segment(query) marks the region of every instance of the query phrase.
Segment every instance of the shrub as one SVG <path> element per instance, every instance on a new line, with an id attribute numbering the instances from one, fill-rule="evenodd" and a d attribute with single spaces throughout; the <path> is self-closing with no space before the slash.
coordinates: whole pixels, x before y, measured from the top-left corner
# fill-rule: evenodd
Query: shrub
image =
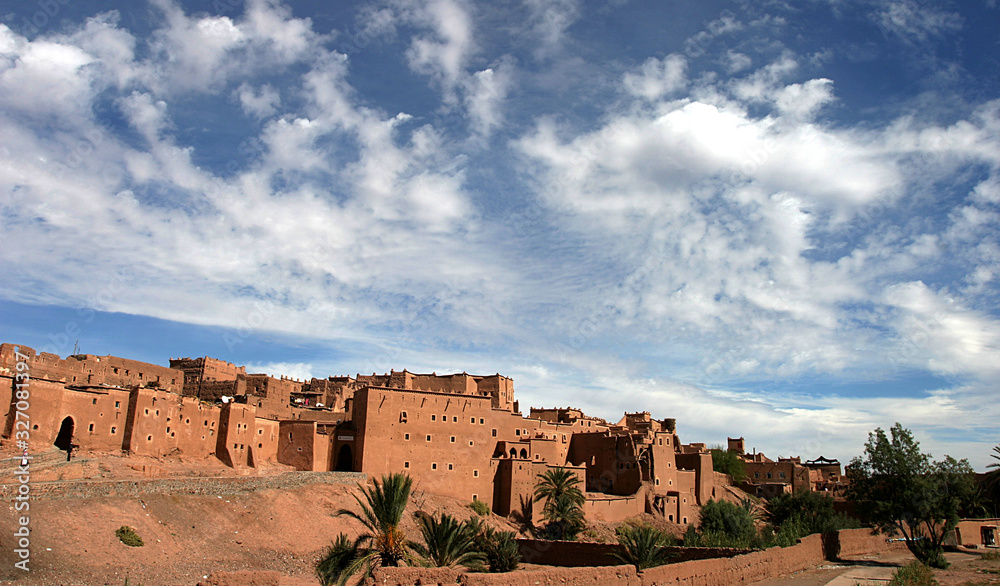
<path id="1" fill-rule="evenodd" d="M 476 544 L 479 550 L 483 552 L 489 567 L 489 571 L 495 573 L 503 573 L 512 571 L 517 568 L 521 558 L 520 548 L 513 532 L 507 531 L 496 531 L 490 527 L 482 527 L 476 538 Z"/>
<path id="2" fill-rule="evenodd" d="M 756 533 L 753 517 L 745 508 L 735 505 L 727 501 L 721 501 L 709 500 L 702 509 L 699 531 L 702 535 L 711 534 L 716 534 L 730 540 L 735 543 L 749 543 Z"/>
<path id="3" fill-rule="evenodd" d="M 476 513 L 481 516 L 489 516 L 491 512 L 489 505 L 482 501 L 476 499 L 471 502 L 469 506 Z"/>
<path id="4" fill-rule="evenodd" d="M 769 500 L 766 506 L 767 512 L 767 519 L 780 533 L 783 529 L 787 535 L 795 534 L 796 538 L 815 533 L 823 533 L 859 527 L 859 523 L 856 519 L 834 511 L 833 499 L 822 494 L 806 490 L 799 490 L 793 494 L 783 493 Z M 784 528 L 790 524 L 791 528 Z"/>
<path id="5" fill-rule="evenodd" d="M 119 529 L 116 530 L 116 535 L 121 542 L 126 545 L 132 547 L 140 547 L 145 544 L 132 527 L 122 525 Z"/>
<path id="6" fill-rule="evenodd" d="M 735 452 L 731 452 L 719 446 L 710 448 L 712 458 L 714 471 L 727 474 L 732 478 L 733 482 L 742 482 L 746 477 L 745 466 L 744 462 Z"/>
<path id="7" fill-rule="evenodd" d="M 666 564 L 674 555 L 665 548 L 675 543 L 672 536 L 650 525 L 631 526 L 623 525 L 618 530 L 621 553 L 612 553 L 611 555 L 623 563 L 634 565 L 637 571 Z"/>
<path id="8" fill-rule="evenodd" d="M 938 582 L 933 576 L 931 569 L 926 565 L 918 561 L 914 561 L 900 568 L 893 574 L 888 586 L 937 586 Z"/>
<path id="9" fill-rule="evenodd" d="M 482 530 L 479 520 L 474 518 L 462 523 L 447 514 L 436 515 L 425 515 L 420 518 L 419 524 L 425 545 L 416 544 L 412 546 L 423 558 L 425 562 L 438 567 L 454 567 L 458 565 L 473 566 L 479 565 L 484 557 L 479 550 L 475 541 L 477 533 Z"/>

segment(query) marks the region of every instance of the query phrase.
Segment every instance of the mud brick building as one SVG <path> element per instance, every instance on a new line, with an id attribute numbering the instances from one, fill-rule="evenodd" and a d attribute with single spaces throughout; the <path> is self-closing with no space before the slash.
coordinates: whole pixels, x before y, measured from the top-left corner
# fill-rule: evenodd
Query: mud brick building
<path id="1" fill-rule="evenodd" d="M 313 378 L 307 381 L 246 372 L 245 367 L 209 357 L 169 359 L 170 368 L 111 356 L 75 355 L 64 359 L 20 345 L 30 373 L 32 443 L 160 457 L 214 457 L 231 467 L 258 467 L 272 462 L 305 471 L 354 471 L 376 476 L 391 472 L 408 472 L 420 489 L 468 501 L 481 500 L 499 514 L 539 515 L 540 509 L 531 497 L 539 474 L 558 466 L 577 474 L 586 492 L 585 514 L 591 519 L 614 521 L 648 511 L 680 524 L 696 522 L 700 506 L 723 493 L 729 477 L 713 472 L 711 454 L 702 443 L 681 444 L 675 419 L 654 420 L 649 412 L 627 413 L 615 424 L 571 408 L 531 408 L 525 417 L 514 397 L 513 380 L 502 375 L 414 373 L 404 370 L 380 374 Z M 762 454 L 746 459 L 754 474 L 786 475 L 789 485 L 819 486 L 836 480 L 840 464 L 823 460 L 770 462 Z M 0 343 L 0 405 L 6 407 L 3 434 L 10 439 L 14 424 L 15 345 Z"/>

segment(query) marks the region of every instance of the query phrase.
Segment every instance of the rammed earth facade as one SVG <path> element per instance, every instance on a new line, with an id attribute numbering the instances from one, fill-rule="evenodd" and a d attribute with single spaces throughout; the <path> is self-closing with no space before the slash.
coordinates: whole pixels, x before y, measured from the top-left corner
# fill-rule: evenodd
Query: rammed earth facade
<path id="1" fill-rule="evenodd" d="M 216 457 L 230 467 L 256 467 L 268 463 L 285 464 L 299 470 L 364 472 L 375 476 L 390 472 L 409 472 L 421 489 L 467 501 L 482 500 L 498 514 L 538 515 L 532 494 L 537 475 L 554 466 L 573 470 L 586 490 L 585 512 L 590 519 L 612 521 L 649 511 L 679 525 L 696 521 L 700 505 L 722 494 L 729 477 L 713 472 L 711 455 L 704 444 L 681 444 L 674 419 L 654 420 L 649 412 L 627 413 L 615 424 L 571 408 L 532 408 L 526 417 L 514 397 L 513 380 L 502 375 L 421 374 L 395 370 L 385 374 L 335 376 L 307 381 L 246 372 L 244 367 L 208 357 L 170 359 L 169 368 L 112 356 L 74 355 L 65 358 L 20 346 L 32 366 L 32 444 L 154 456 Z M 14 345 L 0 345 L 0 405 L 12 405 Z M 11 437 L 12 411 L 7 409 L 3 437 Z"/>

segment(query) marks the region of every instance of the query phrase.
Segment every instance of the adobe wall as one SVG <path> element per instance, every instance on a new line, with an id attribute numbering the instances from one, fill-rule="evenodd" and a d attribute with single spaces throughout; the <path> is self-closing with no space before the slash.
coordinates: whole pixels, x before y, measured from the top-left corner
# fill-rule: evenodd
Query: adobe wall
<path id="1" fill-rule="evenodd" d="M 404 471 L 409 472 L 422 490 L 450 496 L 465 501 L 471 501 L 474 497 L 491 505 L 493 494 L 492 478 L 488 474 L 491 459 L 497 440 L 491 433 L 495 413 L 508 413 L 491 410 L 491 398 L 471 395 L 448 395 L 402 390 L 369 387 L 356 392 L 353 404 L 353 424 L 357 430 L 356 448 L 361 471 L 377 477 L 385 473 Z"/>
<path id="2" fill-rule="evenodd" d="M 459 585 L 466 586 L 537 586 L 541 585 L 580 586 L 589 586 L 611 584 L 626 586 L 638 586 L 642 584 L 633 566 L 616 566 L 612 567 L 598 567 L 576 568 L 565 567 L 540 570 L 520 570 L 508 573 L 462 573 L 452 569 L 422 568 L 378 568 L 371 577 L 362 582 L 367 585 L 394 586 L 411 586 L 415 584 L 445 586 Z"/>
<path id="3" fill-rule="evenodd" d="M 603 433 L 589 433 L 583 432 L 574 434 L 571 439 L 567 458 L 570 463 L 586 465 L 586 487 L 588 491 L 619 495 L 633 495 L 641 485 L 641 471 L 635 458 L 636 454 L 635 445 L 630 435 L 610 435 Z"/>
<path id="4" fill-rule="evenodd" d="M 56 439 L 62 419 L 59 416 L 62 410 L 63 388 L 63 383 L 40 379 L 30 378 L 28 390 L 30 391 L 29 406 L 27 413 L 32 443 L 40 442 L 50 444 Z M 14 395 L 8 395 L 8 403 L 2 407 L 6 413 L 6 418 L 4 428 L 4 437 L 12 437 L 15 427 L 16 411 L 9 399 Z M 14 379 L 7 379 L 8 392 Z M 22 430 L 23 426 L 17 429 Z"/>
<path id="5" fill-rule="evenodd" d="M 573 586 L 578 585 L 611 584 L 649 585 L 722 586 L 751 583 L 770 579 L 820 565 L 828 559 L 830 535 L 839 538 L 842 556 L 903 549 L 902 543 L 887 544 L 882 536 L 872 536 L 868 529 L 854 529 L 823 536 L 816 534 L 804 537 L 796 546 L 744 553 L 734 550 L 705 548 L 705 552 L 694 551 L 702 548 L 676 548 L 682 556 L 713 555 L 721 557 L 689 560 L 648 569 L 637 574 L 632 566 L 586 567 L 554 567 L 535 570 L 521 570 L 504 574 L 459 573 L 456 577 L 455 570 L 396 568 L 382 568 L 376 571 L 374 583 L 399 586 L 417 583 L 415 578 L 419 577 L 422 584 L 515 585 L 557 584 Z M 540 564 L 544 556 L 565 561 L 589 561 L 582 551 L 590 550 L 591 556 L 606 555 L 609 545 L 566 542 L 538 542 L 522 540 L 523 562 Z M 417 576 L 416 571 L 426 572 Z"/>
<path id="6" fill-rule="evenodd" d="M 177 452 L 190 456 L 201 457 L 216 453 L 221 411 L 219 407 L 202 403 L 196 399 L 169 392 L 149 389 L 133 389 L 129 395 L 129 405 L 122 448 L 136 454 L 158 457 Z"/>
<path id="7" fill-rule="evenodd" d="M 411 375 L 405 388 L 413 390 L 469 395 L 477 395 L 478 388 L 476 382 L 472 376 L 465 374 L 443 375 L 444 376 L 406 373 Z"/>
<path id="8" fill-rule="evenodd" d="M 254 429 L 256 416 L 255 409 L 252 405 L 248 405 L 230 402 L 222 406 L 219 421 L 219 431 L 215 451 L 217 459 L 234 468 L 252 465 L 253 459 L 253 446 L 257 435 Z"/>
<path id="9" fill-rule="evenodd" d="M 43 352 L 38 354 L 33 348 L 21 345 L 20 352 L 29 357 L 32 378 L 42 378 L 62 382 L 66 384 L 119 386 L 124 388 L 136 386 L 152 387 L 180 392 L 183 386 L 184 372 L 161 366 L 113 356 L 77 355 L 62 359 L 57 355 Z M 0 345 L 0 369 L 12 369 L 16 363 L 14 344 L 4 343 Z"/>
<path id="10" fill-rule="evenodd" d="M 566 567 L 581 567 L 615 565 L 621 564 L 611 555 L 622 550 L 618 544 L 610 544 L 567 541 L 551 541 L 527 539 L 518 539 L 523 562 L 533 564 Z M 694 560 L 723 558 L 729 558 L 753 552 L 753 550 L 726 548 L 689 547 L 668 547 L 667 549 L 674 556 L 672 564 Z"/>
<path id="11" fill-rule="evenodd" d="M 122 449 L 130 392 L 120 389 L 88 388 L 84 390 L 67 389 L 61 390 L 63 396 L 55 423 L 42 437 L 46 443 L 53 443 L 63 420 L 66 416 L 72 418 L 74 426 L 72 443 L 84 449 L 106 451 L 117 451 Z M 33 431 L 33 439 L 38 440 L 37 435 Z"/>
<path id="12" fill-rule="evenodd" d="M 544 502 L 534 502 L 533 495 L 534 488 L 537 483 L 537 475 L 545 472 L 550 467 L 543 462 L 535 462 L 529 459 L 513 458 L 506 457 L 494 460 L 495 465 L 492 480 L 492 499 L 488 501 L 480 497 L 485 502 L 492 503 L 492 510 L 499 515 L 506 516 L 514 512 L 524 514 L 527 510 L 531 510 L 531 520 L 540 520 Z"/>
<path id="13" fill-rule="evenodd" d="M 324 461 L 317 467 L 318 456 L 317 451 L 317 422 L 286 420 L 278 422 L 277 461 L 283 464 L 289 465 L 300 471 L 326 470 L 326 462 Z M 323 436 L 325 440 L 329 441 L 328 436 Z"/>
<path id="14" fill-rule="evenodd" d="M 280 425 L 277 421 L 256 417 L 254 422 L 253 431 L 253 438 L 250 443 L 256 442 L 253 446 L 253 461 L 251 465 L 255 467 L 264 462 L 278 463 L 278 441 L 280 429 Z"/>
<path id="15" fill-rule="evenodd" d="M 635 495 L 622 496 L 588 493 L 583 509 L 587 519 L 608 522 L 619 521 L 646 512 L 646 488 L 642 485 Z"/>
<path id="16" fill-rule="evenodd" d="M 972 520 L 963 520 L 958 523 L 954 532 L 955 544 L 960 545 L 970 544 L 971 545 L 984 545 L 982 531 L 982 527 L 990 527 L 997 528 L 1000 524 L 1000 519 L 974 519 Z M 994 529 L 995 539 L 1000 539 L 1000 530 Z"/>

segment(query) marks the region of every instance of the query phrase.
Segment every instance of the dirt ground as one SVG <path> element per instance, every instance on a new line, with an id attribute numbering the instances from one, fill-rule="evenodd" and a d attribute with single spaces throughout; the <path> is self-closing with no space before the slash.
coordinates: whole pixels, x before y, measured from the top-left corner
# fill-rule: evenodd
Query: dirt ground
<path id="1" fill-rule="evenodd" d="M 913 556 L 907 552 L 894 552 L 878 555 L 868 555 L 846 559 L 838 563 L 831 563 L 780 578 L 757 583 L 753 586 L 857 586 L 884 585 L 888 583 L 893 573 L 900 567 L 914 560 Z M 945 554 L 952 567 L 946 570 L 933 570 L 935 577 L 942 586 L 974 586 L 990 584 L 1000 584 L 1000 559 L 984 560 L 982 556 L 983 550 L 965 550 L 960 552 L 949 552 Z"/>
<path id="2" fill-rule="evenodd" d="M 353 495 L 360 493 L 354 484 L 314 484 L 286 490 L 267 490 L 225 497 L 200 495 L 148 495 L 144 497 L 101 497 L 85 499 L 43 499 L 30 502 L 31 558 L 29 574 L 14 568 L 12 537 L 16 527 L 14 502 L 5 503 L 9 514 L 0 515 L 0 584 L 51 585 L 124 585 L 167 586 L 176 585 L 193 586 L 215 571 L 270 570 L 301 580 L 303 584 L 318 583 L 312 576 L 313 563 L 341 530 L 353 537 L 361 530 L 360 522 L 335 515 L 340 508 L 358 509 Z M 73 461 L 39 469 L 38 479 L 95 478 L 87 473 L 99 470 L 103 479 L 149 477 L 143 468 L 158 467 L 157 476 L 178 477 L 185 472 L 193 476 L 234 474 L 234 470 L 209 464 L 205 467 L 146 458 L 83 454 Z M 475 515 L 463 502 L 422 492 L 417 482 L 402 526 L 405 532 L 417 540 L 419 533 L 413 511 L 444 511 L 462 518 Z M 114 532 L 123 525 L 133 527 L 146 544 L 140 548 L 121 544 Z M 487 522 L 504 530 L 515 529 L 504 519 L 494 516 Z M 7 484 L 13 480 L 6 469 L 0 483 Z"/>

